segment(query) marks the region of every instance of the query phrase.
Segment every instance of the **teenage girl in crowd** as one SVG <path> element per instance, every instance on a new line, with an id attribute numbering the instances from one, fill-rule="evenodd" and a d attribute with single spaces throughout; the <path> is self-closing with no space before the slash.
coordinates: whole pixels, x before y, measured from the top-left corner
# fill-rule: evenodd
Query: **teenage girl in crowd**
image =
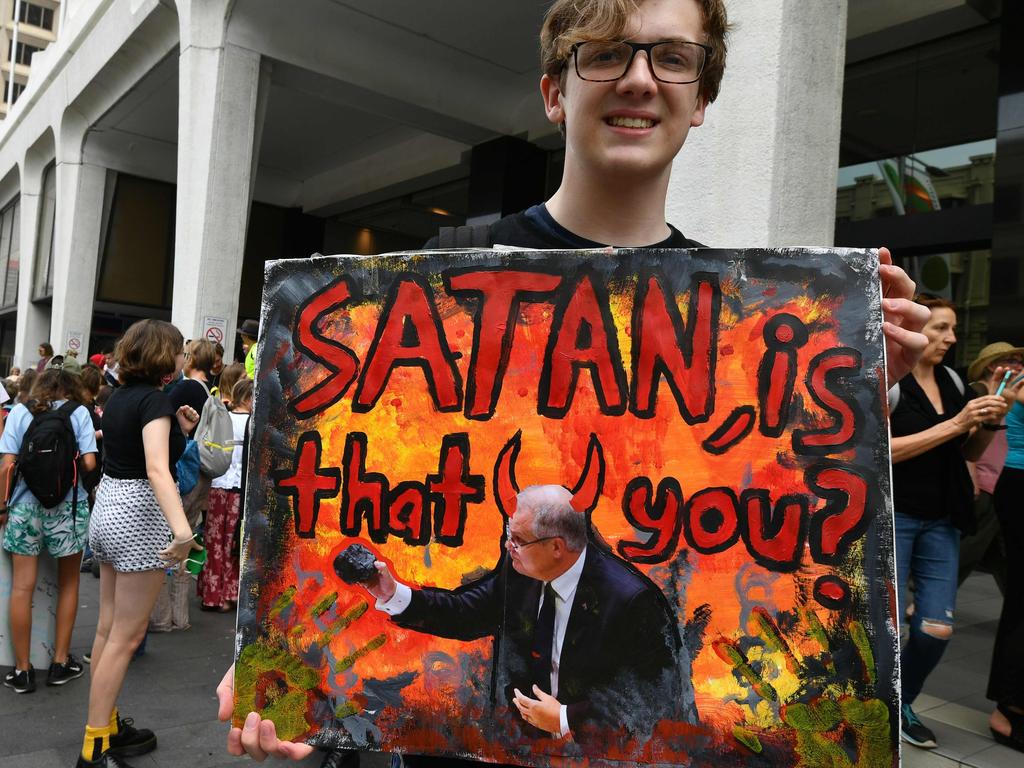
<path id="1" fill-rule="evenodd" d="M 204 542 L 207 549 L 207 559 L 198 579 L 198 592 L 204 610 L 217 610 L 225 612 L 233 609 L 238 597 L 239 564 L 235 540 L 240 513 L 243 442 L 252 404 L 253 382 L 246 377 L 237 381 L 233 387 L 230 408 L 234 445 L 231 464 L 226 473 L 212 481 L 204 531 Z"/>
<path id="2" fill-rule="evenodd" d="M 245 372 L 244 365 L 238 361 L 224 367 L 220 375 L 217 391 L 218 395 L 229 409 L 231 409 L 231 400 L 234 386 L 240 379 L 245 378 Z"/>
<path id="3" fill-rule="evenodd" d="M 198 424 L 199 414 L 187 404 L 176 409 L 160 388 L 179 374 L 184 361 L 182 335 L 171 323 L 149 319 L 133 324 L 118 343 L 115 351 L 121 385 L 106 404 L 102 422 L 105 444 L 104 475 L 98 489 L 89 538 L 95 557 L 101 562 L 99 619 L 92 651 L 92 667 L 87 726 L 78 768 L 130 768 L 119 756 L 144 754 L 157 746 L 153 731 L 134 728 L 130 720 L 120 718 L 116 704 L 132 653 L 142 639 L 168 565 L 179 565 L 197 548 L 176 488 L 173 468 L 184 449 L 186 435 Z"/>
<path id="4" fill-rule="evenodd" d="M 13 583 L 10 598 L 10 625 L 16 665 L 3 682 L 17 693 L 29 693 L 35 690 L 35 675 L 29 661 L 30 651 L 32 598 L 36 585 L 39 557 L 44 547 L 58 562 L 58 594 L 54 654 L 47 678 L 47 685 L 61 685 L 82 675 L 84 667 L 68 652 L 78 604 L 79 569 L 89 523 L 87 493 L 81 482 L 82 474 L 90 472 L 96 465 L 96 445 L 90 417 L 86 409 L 79 405 L 70 414 L 80 456 L 78 483 L 54 509 L 44 509 L 22 479 L 18 480 L 7 506 L 0 513 L 0 522 L 3 526 L 3 548 L 12 555 Z M 0 440 L 0 475 L 6 488 L 25 435 L 35 416 L 81 399 L 77 376 L 65 370 L 46 370 L 34 381 L 29 406 L 17 404 L 12 411 Z"/>

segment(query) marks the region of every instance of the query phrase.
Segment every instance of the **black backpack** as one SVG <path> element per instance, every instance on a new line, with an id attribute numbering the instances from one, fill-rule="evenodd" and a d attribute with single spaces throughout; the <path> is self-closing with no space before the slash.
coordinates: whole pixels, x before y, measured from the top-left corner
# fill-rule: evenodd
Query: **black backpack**
<path id="1" fill-rule="evenodd" d="M 64 500 L 69 491 L 74 490 L 73 501 L 73 511 L 77 500 L 78 476 L 77 460 L 79 455 L 77 439 L 71 419 L 72 412 L 79 407 L 79 403 L 70 400 L 57 409 L 35 415 L 23 438 L 17 460 L 17 473 L 44 509 L 54 508 Z"/>

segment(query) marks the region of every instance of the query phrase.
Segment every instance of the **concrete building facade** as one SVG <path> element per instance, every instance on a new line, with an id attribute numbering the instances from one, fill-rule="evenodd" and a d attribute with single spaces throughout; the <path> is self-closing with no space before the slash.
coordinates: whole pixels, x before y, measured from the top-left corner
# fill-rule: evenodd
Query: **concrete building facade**
<path id="1" fill-rule="evenodd" d="M 546 2 L 313 0 L 32 0 L 55 13 L 56 41 L 31 57 L 31 75 L 0 126 L 0 365 L 33 363 L 41 340 L 86 355 L 104 348 L 135 319 L 152 315 L 174 321 L 186 336 L 220 339 L 231 355 L 240 321 L 257 315 L 263 260 L 325 252 L 371 252 L 418 246 L 441 225 L 487 221 L 541 199 L 558 185 L 562 140 L 541 109 L 536 36 Z M 836 233 L 836 181 L 846 135 L 844 89 L 851 47 L 861 62 L 901 48 L 893 29 L 933 37 L 1000 23 L 1000 9 L 979 9 L 976 0 L 923 0 L 901 4 L 848 0 L 796 4 L 729 0 L 730 19 L 736 23 L 722 94 L 677 159 L 669 196 L 669 219 L 692 238 L 722 246 L 831 244 Z"/>

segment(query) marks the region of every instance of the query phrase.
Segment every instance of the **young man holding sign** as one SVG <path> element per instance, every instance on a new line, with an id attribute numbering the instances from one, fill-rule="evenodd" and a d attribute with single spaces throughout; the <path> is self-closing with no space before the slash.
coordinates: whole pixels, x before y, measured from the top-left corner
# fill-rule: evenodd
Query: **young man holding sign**
<path id="1" fill-rule="evenodd" d="M 673 161 L 691 129 L 702 125 L 708 105 L 717 97 L 725 63 L 728 24 L 723 0 L 557 0 L 548 13 L 541 34 L 543 74 L 540 85 L 547 117 L 566 137 L 565 165 L 560 189 L 545 203 L 495 222 L 486 233 L 488 243 L 541 249 L 588 248 L 607 246 L 673 248 L 690 248 L 699 246 L 665 221 L 665 205 Z M 928 342 L 920 332 L 930 312 L 911 301 L 915 286 L 903 270 L 892 265 L 889 251 L 880 249 L 889 382 L 897 381 L 908 372 Z M 228 735 L 228 751 L 262 760 L 269 754 L 298 760 L 312 753 L 312 747 L 278 740 L 273 723 L 251 713 L 242 729 L 233 728 Z M 232 712 L 232 676 L 230 670 L 218 688 L 221 719 L 227 720 Z M 541 703 L 525 695 L 521 706 L 528 710 Z"/>

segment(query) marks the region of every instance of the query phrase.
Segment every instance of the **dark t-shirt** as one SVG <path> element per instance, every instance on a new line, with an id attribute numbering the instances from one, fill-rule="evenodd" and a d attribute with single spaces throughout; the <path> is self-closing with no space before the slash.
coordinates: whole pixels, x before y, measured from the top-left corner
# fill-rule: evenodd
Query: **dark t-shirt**
<path id="1" fill-rule="evenodd" d="M 168 394 L 175 410 L 183 405 L 189 405 L 200 415 L 209 396 L 202 383 L 194 379 L 186 378 L 176 384 L 173 391 Z"/>
<path id="2" fill-rule="evenodd" d="M 570 231 L 558 223 L 547 210 L 546 205 L 542 203 L 518 213 L 507 216 L 492 224 L 489 229 L 489 237 L 492 244 L 514 246 L 535 249 L 572 249 L 603 248 L 613 244 L 603 244 L 583 238 Z M 678 230 L 670 224 L 670 236 L 664 240 L 644 247 L 651 248 L 692 248 L 703 247 L 700 243 L 688 239 Z M 439 239 L 436 235 L 425 244 L 426 249 L 437 249 Z"/>
<path id="3" fill-rule="evenodd" d="M 893 464 L 893 485 L 894 507 L 897 512 L 922 519 L 937 520 L 949 517 L 959 528 L 969 527 L 964 521 L 969 519 L 973 496 L 973 488 L 962 450 L 966 436 L 948 441 L 910 459 Z M 916 434 L 956 416 L 971 398 L 972 392 L 961 393 L 944 366 L 937 366 L 935 372 L 944 412 L 939 415 L 912 374 L 900 380 L 900 399 L 889 419 L 893 437 Z"/>
<path id="4" fill-rule="evenodd" d="M 112 478 L 125 479 L 147 479 L 146 464 L 142 432 L 145 425 L 157 418 L 172 417 L 169 441 L 169 463 L 172 474 L 176 477 L 175 466 L 185 448 L 185 438 L 174 417 L 176 409 L 168 397 L 160 390 L 150 384 L 140 383 L 131 383 L 123 385 L 113 392 L 104 410 L 102 421 L 104 437 L 104 473 Z"/>

